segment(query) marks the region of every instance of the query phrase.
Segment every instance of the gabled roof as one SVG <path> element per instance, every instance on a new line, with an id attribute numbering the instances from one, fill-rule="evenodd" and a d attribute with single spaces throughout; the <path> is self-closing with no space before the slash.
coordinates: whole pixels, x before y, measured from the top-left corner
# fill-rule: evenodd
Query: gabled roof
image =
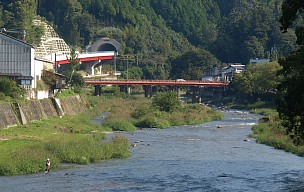
<path id="1" fill-rule="evenodd" d="M 240 70 L 245 70 L 245 65 L 231 65 L 227 68 L 225 69 L 232 68 Z"/>
<path id="2" fill-rule="evenodd" d="M 32 48 L 34 48 L 32 45 L 25 42 L 21 40 L 11 36 L 4 33 L 1 33 L 0 31 L 0 39 L 2 35 L 3 36 L 11 40 L 12 41 L 23 44 Z"/>

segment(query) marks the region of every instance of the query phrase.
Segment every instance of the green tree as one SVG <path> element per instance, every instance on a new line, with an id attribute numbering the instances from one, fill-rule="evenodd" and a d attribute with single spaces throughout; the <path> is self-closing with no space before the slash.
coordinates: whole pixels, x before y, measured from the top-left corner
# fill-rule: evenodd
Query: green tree
<path id="1" fill-rule="evenodd" d="M 56 89 L 56 83 L 57 83 L 59 79 L 60 78 L 53 73 L 55 72 L 45 70 L 44 69 L 41 77 L 45 84 L 46 85 L 52 90 Z"/>
<path id="2" fill-rule="evenodd" d="M 69 82 L 71 85 L 73 77 L 75 72 L 80 69 L 80 58 L 79 60 L 78 55 L 75 50 L 76 49 L 72 49 L 69 57 L 66 58 L 69 60 L 69 64 L 68 64 L 63 67 L 62 67 L 64 71 L 63 72 L 65 75 L 69 77 L 68 83 Z"/>
<path id="3" fill-rule="evenodd" d="M 282 99 L 278 101 L 278 110 L 280 117 L 283 121 L 283 125 L 287 128 L 287 130 L 292 136 L 296 144 L 304 144 L 303 140 L 304 138 L 304 74 L 304 57 L 303 59 L 304 51 L 304 38 L 303 34 L 304 30 L 304 25 L 296 25 L 297 42 L 301 47 L 297 51 L 292 52 L 287 58 L 282 58 L 279 62 L 283 69 L 279 72 L 285 77 L 278 87 L 283 95 Z M 296 19 L 301 17 L 301 12 L 304 8 L 304 2 L 295 0 L 285 0 L 282 6 L 282 16 L 280 20 L 282 25 L 281 28 L 285 33 L 293 24 L 297 24 Z"/>
<path id="4" fill-rule="evenodd" d="M 278 62 L 268 62 L 270 63 L 263 64 L 247 65 L 246 71 L 240 74 L 235 74 L 230 86 L 235 93 L 249 101 L 255 102 L 257 99 L 261 99 L 265 101 L 274 101 L 274 97 L 278 96 L 277 86 L 282 78 L 276 75 L 281 68 Z"/>
<path id="5" fill-rule="evenodd" d="M 281 11 L 280 7 L 282 0 L 263 1 L 259 0 L 250 1 L 246 0 L 229 1 L 217 0 L 221 8 L 223 8 L 225 12 L 224 16 L 218 24 L 219 31 L 218 32 L 218 37 L 213 44 L 209 45 L 209 50 L 219 59 L 224 62 L 232 62 L 230 63 L 238 62 L 247 64 L 251 58 L 262 57 L 264 58 L 269 57 L 270 51 L 275 47 L 279 55 L 277 58 L 288 54 L 295 44 L 295 40 L 291 38 L 287 39 L 283 34 L 279 32 L 280 29 L 279 18 Z M 227 6 L 226 9 L 222 7 Z M 234 3 L 233 6 L 230 4 Z M 226 12 L 228 10 L 231 12 Z"/>
<path id="6" fill-rule="evenodd" d="M 1 28 L 4 24 L 3 17 L 3 7 L 0 2 L 0 26 Z"/>
<path id="7" fill-rule="evenodd" d="M 83 87 L 85 85 L 85 81 L 81 74 L 77 73 L 75 73 L 72 77 L 71 81 L 71 85 L 77 87 Z"/>
<path id="8" fill-rule="evenodd" d="M 13 84 L 11 80 L 7 78 L 3 77 L 1 77 L 0 80 L 0 92 L 4 92 L 3 93 L 8 96 L 12 91 L 13 87 L 12 86 Z"/>
<path id="9" fill-rule="evenodd" d="M 129 68 L 128 71 L 126 71 L 122 72 L 122 73 L 121 77 L 125 79 L 138 79 L 136 80 L 142 79 L 143 74 L 142 70 L 138 67 L 137 66 L 133 66 Z"/>
<path id="10" fill-rule="evenodd" d="M 0 77 L 0 92 L 4 93 L 5 95 L 14 99 L 20 99 L 24 98 L 26 91 L 25 89 L 17 85 L 15 81 L 8 79 L 10 78 L 4 77 Z"/>
<path id="11" fill-rule="evenodd" d="M 42 32 L 42 27 L 40 27 L 33 25 L 33 20 L 35 19 L 37 10 L 36 7 L 36 0 L 20 0 L 10 1 L 6 0 L 8 1 L 2 1 L 0 7 L 0 28 L 4 27 L 9 30 L 13 30 L 22 32 L 24 29 L 26 33 L 26 42 L 32 44 L 37 43 L 40 39 L 42 35 L 43 31 Z M 23 34 L 17 34 L 9 33 L 9 35 L 22 39 L 23 38 Z"/>
<path id="12" fill-rule="evenodd" d="M 170 77 L 174 79 L 178 79 L 180 78 L 192 80 L 196 80 L 201 79 L 204 71 L 206 69 L 213 66 L 220 66 L 221 64 L 211 53 L 205 50 L 201 49 L 193 49 L 177 57 L 170 60 L 171 66 L 171 68 Z"/>
<path id="13" fill-rule="evenodd" d="M 172 112 L 180 108 L 181 106 L 181 104 L 178 98 L 178 96 L 176 92 L 160 92 L 153 98 L 152 105 L 153 106 L 157 108 L 161 111 L 170 112 Z"/>

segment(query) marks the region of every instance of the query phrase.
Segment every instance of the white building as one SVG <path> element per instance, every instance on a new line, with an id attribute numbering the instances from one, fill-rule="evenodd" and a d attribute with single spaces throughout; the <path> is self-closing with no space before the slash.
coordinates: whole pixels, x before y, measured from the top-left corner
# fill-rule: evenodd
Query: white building
<path id="1" fill-rule="evenodd" d="M 244 71 L 245 71 L 245 65 L 237 64 L 239 65 L 232 65 L 234 64 L 230 65 L 227 67 L 223 69 L 222 75 L 222 79 L 225 81 L 231 81 L 234 75 L 234 74 L 241 73 Z"/>

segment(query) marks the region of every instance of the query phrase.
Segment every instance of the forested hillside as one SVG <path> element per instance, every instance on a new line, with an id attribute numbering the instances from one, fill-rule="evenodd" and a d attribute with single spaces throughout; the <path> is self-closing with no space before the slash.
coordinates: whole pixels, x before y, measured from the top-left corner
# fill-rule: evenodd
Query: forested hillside
<path id="1" fill-rule="evenodd" d="M 133 0 L 127 1 L 119 0 L 1 0 L 0 7 L 0 28 L 14 29 L 18 30 L 25 29 L 27 33 L 27 42 L 36 44 L 41 34 L 41 29 L 32 25 L 31 22 L 37 14 L 49 22 L 66 41 L 70 45 L 82 49 L 99 37 L 106 37 L 115 38 L 123 44 L 122 54 L 137 54 L 140 59 L 139 66 L 130 64 L 130 68 L 136 71 L 140 69 L 143 73 L 142 78 L 154 78 L 158 79 L 169 78 L 170 74 L 171 62 L 176 58 L 183 58 L 182 55 L 192 50 L 196 53 L 210 54 L 216 57 L 211 59 L 218 65 L 217 59 L 222 62 L 229 62 L 248 63 L 250 58 L 261 58 L 268 57 L 274 60 L 281 56 L 286 55 L 295 48 L 296 37 L 293 29 L 284 34 L 280 30 L 279 18 L 281 14 L 281 6 L 282 0 L 192 0 Z M 194 65 L 203 69 L 211 65 L 203 62 Z M 116 27 L 123 32 L 105 30 L 105 27 Z M 183 74 L 176 74 L 173 76 L 182 78 Z M 175 68 L 179 66 L 174 64 Z"/>

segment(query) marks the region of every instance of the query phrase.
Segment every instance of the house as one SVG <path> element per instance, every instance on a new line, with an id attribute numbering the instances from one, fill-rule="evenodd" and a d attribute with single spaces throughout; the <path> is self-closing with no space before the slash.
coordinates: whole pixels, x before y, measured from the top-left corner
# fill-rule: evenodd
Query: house
<path id="1" fill-rule="evenodd" d="M 5 76 L 10 78 L 16 81 L 20 86 L 25 88 L 28 92 L 27 98 L 32 98 L 34 94 L 30 91 L 36 88 L 37 80 L 41 80 L 41 72 L 44 66 L 39 62 L 35 62 L 35 55 L 34 57 L 35 50 L 33 46 L 13 37 L 0 32 L 0 76 Z"/>
<path id="2" fill-rule="evenodd" d="M 220 69 L 216 66 L 211 67 L 213 68 L 208 68 L 204 70 L 204 75 L 203 73 L 202 81 L 212 81 L 218 78 L 215 78 L 219 75 L 220 71 Z"/>
<path id="3" fill-rule="evenodd" d="M 254 59 L 250 59 L 250 64 L 262 64 L 270 62 L 270 59 L 262 59 L 256 58 Z"/>
<path id="4" fill-rule="evenodd" d="M 227 67 L 223 68 L 222 76 L 222 80 L 227 81 L 231 81 L 234 75 L 234 74 L 241 73 L 244 71 L 245 71 L 245 65 L 237 64 L 231 64 Z"/>

